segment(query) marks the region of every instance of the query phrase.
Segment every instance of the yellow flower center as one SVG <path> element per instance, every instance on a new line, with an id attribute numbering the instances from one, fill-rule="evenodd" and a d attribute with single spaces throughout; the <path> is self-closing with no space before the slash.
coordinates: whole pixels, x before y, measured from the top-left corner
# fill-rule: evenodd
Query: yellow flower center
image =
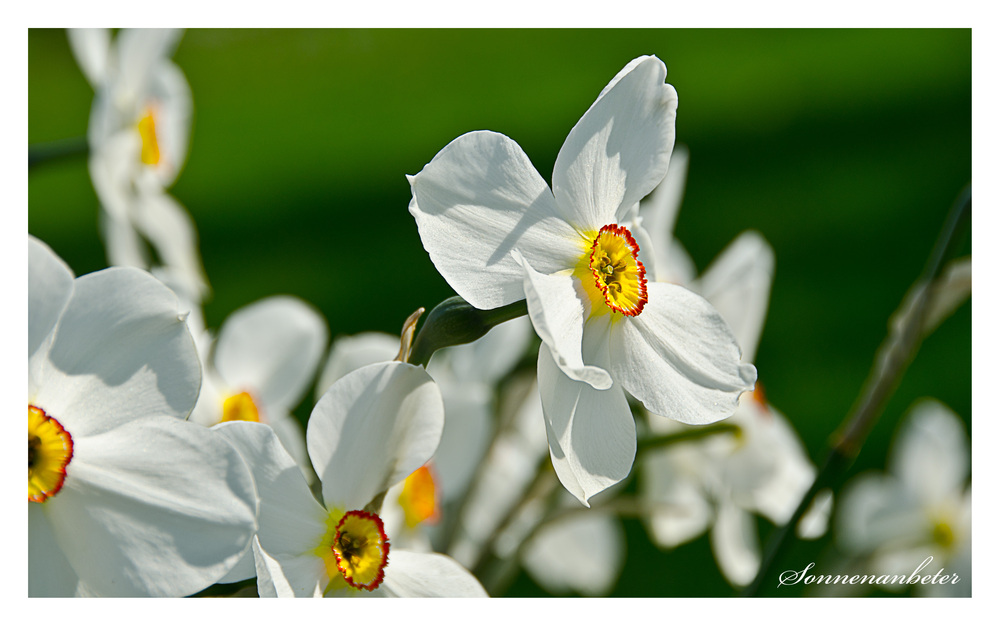
<path id="1" fill-rule="evenodd" d="M 146 109 L 145 115 L 139 121 L 137 125 L 141 140 L 141 162 L 147 165 L 157 165 L 160 160 L 160 150 L 158 144 L 155 126 L 154 112 L 151 107 Z"/>
<path id="2" fill-rule="evenodd" d="M 638 260 L 639 247 L 629 231 L 623 226 L 611 224 L 601 228 L 594 236 L 577 269 L 577 274 L 594 303 L 603 302 L 609 308 L 595 307 L 593 313 L 610 310 L 629 316 L 639 315 L 648 300 L 644 265 Z"/>
<path id="3" fill-rule="evenodd" d="M 406 524 L 412 528 L 424 521 L 432 524 L 437 522 L 440 516 L 436 497 L 435 482 L 429 466 L 424 465 L 407 477 L 398 501 L 404 512 Z"/>
<path id="4" fill-rule="evenodd" d="M 953 530 L 949 524 L 946 521 L 942 520 L 934 524 L 932 531 L 933 542 L 945 548 L 950 548 L 955 542 L 955 535 Z"/>
<path id="5" fill-rule="evenodd" d="M 223 403 L 223 413 L 222 422 L 237 421 L 260 422 L 260 413 L 252 397 L 249 393 L 244 391 L 226 398 Z"/>
<path id="6" fill-rule="evenodd" d="M 40 408 L 29 405 L 28 442 L 28 466 L 29 502 L 43 502 L 61 489 L 66 476 L 66 467 L 73 457 L 73 441 L 70 435 L 57 420 L 49 416 Z"/>
<path id="7" fill-rule="evenodd" d="M 390 545 L 381 520 L 376 514 L 356 510 L 345 513 L 336 526 L 336 532 L 330 548 L 336 560 L 336 565 L 345 582 L 352 587 L 371 591 L 377 588 L 384 578 L 384 570 L 387 564 Z"/>

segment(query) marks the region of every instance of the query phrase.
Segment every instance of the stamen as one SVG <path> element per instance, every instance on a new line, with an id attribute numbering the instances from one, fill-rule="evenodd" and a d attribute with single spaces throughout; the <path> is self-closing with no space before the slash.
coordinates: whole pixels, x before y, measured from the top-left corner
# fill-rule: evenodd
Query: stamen
<path id="1" fill-rule="evenodd" d="M 595 285 L 605 303 L 610 309 L 628 316 L 639 315 L 648 300 L 644 265 L 638 260 L 639 248 L 628 229 L 622 226 L 611 224 L 601 228 L 590 247 L 588 265 Z"/>
<path id="2" fill-rule="evenodd" d="M 384 577 L 384 570 L 387 565 L 390 545 L 381 520 L 377 514 L 356 510 L 345 513 L 337 527 L 337 533 L 330 548 L 335 556 L 338 569 L 347 583 L 354 588 L 372 591 L 380 585 Z"/>
<path id="3" fill-rule="evenodd" d="M 237 421 L 260 422 L 260 413 L 252 397 L 249 393 L 244 391 L 229 397 L 224 400 L 223 405 L 223 413 L 222 422 Z"/>
<path id="4" fill-rule="evenodd" d="M 49 416 L 40 408 L 29 405 L 28 414 L 28 468 L 29 502 L 41 503 L 58 493 L 62 487 L 66 476 L 66 468 L 73 456 L 73 441 L 70 435 L 57 420 Z"/>

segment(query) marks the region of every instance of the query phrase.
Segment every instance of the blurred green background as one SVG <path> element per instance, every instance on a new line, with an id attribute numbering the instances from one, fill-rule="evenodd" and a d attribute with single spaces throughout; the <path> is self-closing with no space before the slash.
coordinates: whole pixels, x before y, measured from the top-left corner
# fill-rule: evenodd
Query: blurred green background
<path id="1" fill-rule="evenodd" d="M 186 206 L 197 224 L 205 268 L 214 292 L 205 309 L 207 325 L 217 328 L 231 311 L 260 298 L 284 292 L 304 298 L 325 314 L 332 336 L 375 330 L 397 333 L 408 313 L 453 295 L 424 252 L 407 207 L 411 194 L 404 175 L 417 173 L 445 144 L 466 131 L 488 128 L 517 140 L 547 181 L 565 135 L 605 85 L 630 59 L 646 53 L 660 56 L 679 95 L 677 138 L 691 150 L 690 174 L 676 232 L 701 270 L 745 228 L 759 230 L 776 250 L 776 271 L 770 309 L 755 364 L 770 401 L 793 422 L 814 462 L 824 455 L 829 437 L 851 407 L 886 331 L 886 321 L 923 267 L 951 202 L 971 179 L 971 30 L 562 30 L 192 30 L 185 33 L 174 58 L 192 86 L 195 118 L 188 161 L 170 192 Z M 900 417 L 917 397 L 935 396 L 971 422 L 971 304 L 966 303 L 926 341 L 851 471 L 884 468 L 886 451 Z M 45 164 L 29 171 L 29 232 L 47 242 L 80 275 L 106 266 L 97 226 L 98 206 L 83 156 Z M 29 31 L 29 144 L 85 136 L 93 92 L 75 63 L 62 30 Z M 734 593 L 715 565 L 706 537 L 667 553 L 651 545 L 640 522 L 626 519 L 629 554 L 614 596 L 726 596 Z M 798 543 L 777 570 L 798 569 L 828 554 L 830 534 L 818 541 Z M 546 594 L 523 573 L 509 590 L 515 596 Z M 296 413 L 305 420 L 314 400 L 308 396 Z M 764 593 L 800 595 L 802 588 L 786 587 Z M 761 520 L 762 536 L 772 528 Z"/>

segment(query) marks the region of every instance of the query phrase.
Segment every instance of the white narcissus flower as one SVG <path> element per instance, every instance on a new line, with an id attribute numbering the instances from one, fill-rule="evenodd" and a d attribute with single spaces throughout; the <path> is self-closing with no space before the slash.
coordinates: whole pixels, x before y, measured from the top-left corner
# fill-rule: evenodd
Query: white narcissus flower
<path id="1" fill-rule="evenodd" d="M 573 591 L 589 596 L 606 596 L 618 579 L 625 560 L 625 536 L 621 523 L 610 512 L 583 508 L 577 499 L 564 492 L 558 508 L 550 512 L 553 518 L 547 519 L 549 494 L 542 489 L 538 493 L 526 494 L 547 451 L 546 436 L 539 393 L 535 381 L 530 380 L 527 389 L 517 385 L 508 391 L 508 400 L 519 398 L 518 407 L 507 429 L 501 433 L 485 459 L 480 480 L 469 495 L 470 500 L 450 553 L 467 567 L 472 567 L 489 551 L 504 559 L 519 559 L 524 568 L 537 583 L 555 595 Z M 491 546 L 486 543 L 515 506 L 519 508 Z M 612 488 L 597 496 L 598 500 L 613 497 Z"/>
<path id="2" fill-rule="evenodd" d="M 552 462 L 563 485 L 582 502 L 628 476 L 635 454 L 635 425 L 624 393 L 625 389 L 651 410 L 685 423 L 706 424 L 731 416 L 740 393 L 752 388 L 757 375 L 754 366 L 740 363 L 738 346 L 722 318 L 704 299 L 677 285 L 647 282 L 635 239 L 622 222 L 665 175 L 674 139 L 676 91 L 664 82 L 667 68 L 655 56 L 634 59 L 609 83 L 567 137 L 556 160 L 551 190 L 516 143 L 502 134 L 482 131 L 462 135 L 439 152 L 417 175 L 409 177 L 413 196 L 409 208 L 416 221 L 421 239 L 436 268 L 460 296 L 479 309 L 491 309 L 526 298 L 529 316 L 543 344 L 539 354 L 538 373 Z"/>
<path id="3" fill-rule="evenodd" d="M 260 596 L 330 596 L 353 595 L 412 596 L 482 596 L 486 594 L 476 579 L 451 558 L 438 554 L 424 554 L 393 548 L 378 513 L 384 492 L 426 463 L 439 443 L 444 419 L 442 400 L 434 382 L 422 367 L 396 362 L 370 364 L 337 380 L 318 401 L 308 422 L 307 443 L 313 466 L 322 483 L 323 505 L 316 501 L 291 457 L 281 447 L 270 429 L 253 423 L 231 423 L 215 427 L 237 446 L 252 469 L 261 500 L 259 530 L 254 540 L 258 590 Z"/>
<path id="4" fill-rule="evenodd" d="M 863 558 L 865 572 L 883 575 L 911 575 L 929 557 L 934 557 L 920 573 L 929 576 L 942 570 L 947 584 L 918 584 L 915 591 L 922 595 L 945 596 L 971 596 L 971 487 L 968 483 L 970 458 L 968 436 L 960 419 L 949 409 L 935 400 L 924 400 L 916 405 L 905 419 L 895 440 L 888 459 L 889 474 L 864 474 L 849 482 L 841 497 L 836 522 L 838 544 L 846 553 Z M 951 574 L 957 574 L 958 580 L 953 584 Z"/>
<path id="5" fill-rule="evenodd" d="M 88 129 L 91 178 L 102 207 L 101 226 L 110 263 L 150 269 L 170 287 L 196 303 L 209 291 L 199 255 L 194 224 L 183 206 L 164 191 L 174 182 L 186 158 L 191 125 L 191 92 L 182 71 L 169 59 L 183 32 L 176 29 L 123 29 L 112 42 L 108 29 L 68 29 L 68 38 L 76 59 L 96 92 Z M 159 259 L 155 268 L 142 239 L 149 243 Z"/>
<path id="6" fill-rule="evenodd" d="M 213 584 L 235 564 L 256 529 L 257 500 L 251 475 L 236 450 L 221 436 L 184 420 L 197 398 L 200 379 L 198 356 L 174 294 L 150 275 L 134 268 L 112 268 L 75 278 L 69 268 L 44 244 L 29 236 L 29 362 L 28 366 L 29 596 L 184 596 Z"/>
<path id="7" fill-rule="evenodd" d="M 765 398 L 759 384 L 753 393 L 742 394 L 737 410 L 727 423 L 740 427 L 740 436 L 717 435 L 702 441 L 673 445 L 667 450 L 649 452 L 644 465 L 642 492 L 652 512 L 647 520 L 652 538 L 659 545 L 671 548 L 694 538 L 710 528 L 713 550 L 724 576 L 737 586 L 751 583 L 760 565 L 760 546 L 753 514 L 760 514 L 777 524 L 785 524 L 812 483 L 816 472 L 790 424 Z M 666 178 L 647 201 L 642 202 L 632 224 L 638 238 L 665 244 L 650 246 L 657 256 L 651 261 L 657 281 L 675 281 L 690 285 L 717 309 L 737 337 L 745 362 L 753 361 L 764 325 L 774 269 L 774 253 L 760 234 L 748 230 L 735 239 L 697 279 L 694 265 L 672 233 L 681 198 L 688 161 L 687 150 L 677 150 L 673 156 Z M 824 534 L 830 504 L 826 497 L 807 517 L 799 532 L 806 537 Z M 650 413 L 649 420 L 652 433 L 662 435 L 685 430 L 674 421 Z"/>
<path id="8" fill-rule="evenodd" d="M 204 378 L 200 395 L 191 417 L 192 421 L 208 426 L 227 421 L 249 421 L 266 423 L 273 428 L 289 453 L 308 471 L 308 462 L 302 429 L 291 413 L 301 400 L 315 374 L 328 340 L 328 332 L 323 317 L 305 302 L 290 296 L 273 296 L 248 305 L 232 313 L 222 325 L 210 354 L 203 353 Z M 203 341 L 203 347 L 208 348 L 210 342 Z"/>

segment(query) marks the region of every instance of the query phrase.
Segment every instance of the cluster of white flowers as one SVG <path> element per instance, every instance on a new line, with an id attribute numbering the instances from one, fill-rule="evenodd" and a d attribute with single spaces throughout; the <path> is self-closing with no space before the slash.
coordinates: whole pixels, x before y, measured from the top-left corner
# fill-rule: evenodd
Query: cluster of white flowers
<path id="1" fill-rule="evenodd" d="M 550 188 L 514 140 L 481 130 L 457 137 L 412 177 L 410 211 L 431 261 L 455 292 L 475 308 L 489 310 L 526 300 L 527 316 L 500 323 L 475 342 L 439 349 L 426 366 L 408 363 L 415 319 L 397 336 L 369 332 L 330 341 L 326 321 L 311 305 L 291 296 L 268 297 L 232 313 L 216 332 L 205 328 L 200 308 L 208 291 L 193 220 L 168 191 L 185 161 L 190 132 L 191 92 L 180 69 L 169 60 L 181 32 L 136 30 L 71 30 L 70 45 L 96 93 L 88 133 L 91 177 L 101 205 L 102 232 L 111 268 L 77 278 L 50 247 L 29 235 L 29 593 L 33 596 L 186 596 L 216 584 L 255 580 L 259 596 L 483 596 L 519 566 L 553 593 L 607 594 L 624 566 L 625 541 L 620 514 L 641 516 L 656 544 L 670 549 L 709 530 L 721 571 L 736 587 L 748 584 L 761 566 L 754 514 L 780 524 L 788 521 L 817 474 L 789 421 L 765 400 L 752 363 L 763 328 L 775 261 L 770 245 L 755 231 L 740 235 L 700 277 L 672 232 L 687 169 L 687 149 L 674 149 L 677 96 L 658 57 L 639 56 L 612 79 L 568 135 L 556 159 Z M 901 454 L 898 487 L 938 520 L 931 536 L 938 546 L 967 545 L 968 500 L 951 502 L 966 478 L 956 467 L 931 494 L 926 480 L 906 478 L 929 443 L 909 443 Z M 892 483 L 855 487 L 847 501 L 866 499 L 884 506 L 864 519 L 844 518 L 851 528 L 888 515 Z M 825 534 L 832 499 L 825 496 L 799 529 L 805 537 Z M 315 403 L 304 432 L 292 414 L 316 379 Z M 849 534 L 877 557 L 891 556 L 876 531 Z M 625 478 L 638 475 L 637 494 L 627 493 Z M 722 420 L 733 427 L 712 432 L 702 427 Z M 922 434 L 948 430 L 927 419 Z"/>

